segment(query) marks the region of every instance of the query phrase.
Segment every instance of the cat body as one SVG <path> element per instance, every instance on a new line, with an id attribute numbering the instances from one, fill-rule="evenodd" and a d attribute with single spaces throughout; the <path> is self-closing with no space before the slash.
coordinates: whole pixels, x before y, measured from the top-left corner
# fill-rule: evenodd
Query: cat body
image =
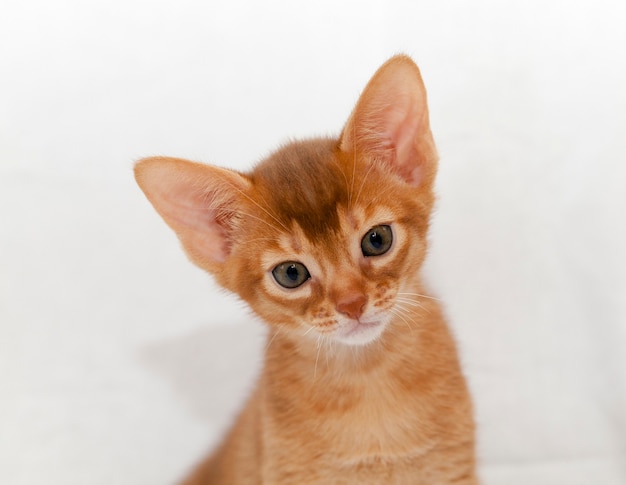
<path id="1" fill-rule="evenodd" d="M 437 165 L 437 156 L 429 125 L 425 91 L 418 68 L 407 56 L 394 57 L 379 69 L 366 88 L 338 139 L 318 139 L 292 143 L 282 148 L 246 174 L 172 158 L 159 157 L 142 160 L 136 166 L 137 181 L 158 212 L 176 232 L 191 260 L 214 275 L 222 286 L 238 294 L 270 328 L 262 373 L 251 397 L 221 446 L 184 481 L 184 485 L 217 484 L 413 484 L 476 484 L 474 457 L 474 429 L 471 403 L 458 361 L 455 345 L 436 300 L 427 295 L 419 274 L 426 252 L 426 237 L 434 198 L 432 189 Z"/>

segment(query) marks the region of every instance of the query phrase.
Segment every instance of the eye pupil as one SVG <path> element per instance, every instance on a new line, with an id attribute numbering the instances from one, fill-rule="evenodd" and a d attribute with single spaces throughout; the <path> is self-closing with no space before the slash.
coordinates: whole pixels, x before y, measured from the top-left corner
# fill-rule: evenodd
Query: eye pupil
<path id="1" fill-rule="evenodd" d="M 391 247 L 393 240 L 393 236 L 391 228 L 389 225 L 379 225 L 381 226 L 376 226 L 369 230 L 363 238 L 361 244 L 362 254 L 367 257 L 381 255 L 387 252 Z"/>
<path id="2" fill-rule="evenodd" d="M 293 264 L 288 267 L 286 271 L 286 275 L 289 279 L 293 281 L 297 281 L 299 274 L 298 269 L 295 264 Z"/>
<path id="3" fill-rule="evenodd" d="M 288 261 L 278 265 L 272 270 L 272 274 L 276 282 L 281 286 L 288 289 L 293 289 L 298 287 L 305 283 L 310 277 L 310 275 L 307 269 L 303 264 L 298 262 Z"/>
<path id="4" fill-rule="evenodd" d="M 383 246 L 383 241 L 382 237 L 379 233 L 374 231 L 370 235 L 369 240 L 370 238 L 370 243 L 374 248 L 379 249 Z"/>

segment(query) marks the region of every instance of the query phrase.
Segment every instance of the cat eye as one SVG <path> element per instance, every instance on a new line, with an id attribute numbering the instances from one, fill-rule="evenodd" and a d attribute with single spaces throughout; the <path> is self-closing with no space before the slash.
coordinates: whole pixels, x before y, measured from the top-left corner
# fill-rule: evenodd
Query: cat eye
<path id="1" fill-rule="evenodd" d="M 272 271 L 273 276 L 278 284 L 285 288 L 292 289 L 300 286 L 311 277 L 307 269 L 302 263 L 290 261 L 277 265 Z"/>
<path id="2" fill-rule="evenodd" d="M 391 247 L 393 240 L 393 236 L 391 228 L 389 225 L 380 225 L 372 228 L 366 233 L 361 242 L 361 247 L 363 255 L 367 257 L 372 256 L 378 256 L 387 252 Z"/>

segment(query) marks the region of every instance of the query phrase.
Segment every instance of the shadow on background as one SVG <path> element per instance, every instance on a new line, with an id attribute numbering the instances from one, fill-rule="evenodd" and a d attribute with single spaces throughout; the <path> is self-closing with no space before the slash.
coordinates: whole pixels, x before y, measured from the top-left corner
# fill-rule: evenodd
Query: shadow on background
<path id="1" fill-rule="evenodd" d="M 254 385 L 256 376 L 261 369 L 265 330 L 259 322 L 233 323 L 203 326 L 188 334 L 172 338 L 146 346 L 140 351 L 139 359 L 148 369 L 164 378 L 182 400 L 194 418 L 215 423 L 218 428 L 226 428 L 237 413 L 243 406 Z"/>

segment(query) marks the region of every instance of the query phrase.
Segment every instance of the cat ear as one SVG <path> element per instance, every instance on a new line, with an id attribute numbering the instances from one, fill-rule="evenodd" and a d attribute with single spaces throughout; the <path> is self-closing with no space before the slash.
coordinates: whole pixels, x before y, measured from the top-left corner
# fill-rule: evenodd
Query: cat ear
<path id="1" fill-rule="evenodd" d="M 375 74 L 367 85 L 343 130 L 340 141 L 340 149 L 347 153 L 359 153 L 368 155 L 375 163 L 382 163 L 403 179 L 408 184 L 416 186 L 431 182 L 436 170 L 437 156 L 435 145 L 430 131 L 426 92 L 419 69 L 408 56 L 396 56 L 387 61 Z"/>
<path id="2" fill-rule="evenodd" d="M 229 255 L 231 248 L 230 236 L 239 219 L 237 209 L 250 185 L 248 179 L 234 171 L 174 158 L 156 157 L 141 160 L 135 166 L 135 178 L 148 199 L 167 224 L 175 231 L 190 258 L 203 268 L 214 271 Z"/>

